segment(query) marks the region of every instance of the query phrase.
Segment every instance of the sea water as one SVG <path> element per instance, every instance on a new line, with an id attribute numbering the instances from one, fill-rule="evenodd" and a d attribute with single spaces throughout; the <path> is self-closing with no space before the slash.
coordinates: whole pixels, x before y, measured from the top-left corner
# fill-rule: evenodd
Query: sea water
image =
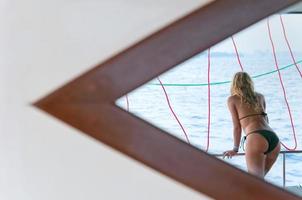
<path id="1" fill-rule="evenodd" d="M 192 58 L 160 76 L 160 80 L 165 84 L 178 83 L 206 83 L 201 86 L 165 86 L 172 107 L 187 132 L 191 144 L 201 150 L 205 150 L 207 141 L 208 121 L 208 64 L 207 53 L 205 52 Z M 208 153 L 216 153 L 220 154 L 226 150 L 232 149 L 233 145 L 233 130 L 231 117 L 227 105 L 227 99 L 230 93 L 230 83 L 218 84 L 214 84 L 221 82 L 230 81 L 235 73 L 241 70 L 236 58 L 235 54 L 218 53 L 213 52 L 211 56 L 210 75 L 210 81 L 213 85 L 210 86 L 210 144 Z M 282 142 L 291 149 L 295 144 L 290 118 L 284 95 L 278 74 L 272 54 L 268 52 L 262 52 L 245 55 L 240 55 L 244 70 L 252 76 L 263 75 L 253 79 L 255 86 L 255 90 L 263 94 L 265 97 L 268 116 L 270 125 L 277 134 Z M 185 135 L 169 109 L 164 93 L 156 78 L 128 94 L 129 104 L 129 112 L 164 130 L 181 140 L 186 141 Z M 283 81 L 286 93 L 286 97 L 290 108 L 296 134 L 298 146 L 296 150 L 301 150 L 302 132 L 302 79 L 295 65 L 293 65 L 280 71 L 281 77 Z M 302 184 L 302 154 L 288 154 L 286 157 L 286 186 Z M 266 177 L 267 181 L 277 185 L 282 186 L 283 180 L 283 164 L 281 153 L 278 159 Z M 246 171 L 245 156 L 237 156 L 230 159 L 223 160 L 241 169 Z M 288 53 L 277 53 L 279 68 L 290 65 L 294 62 Z M 123 97 L 117 101 L 117 105 L 126 110 L 126 99 Z M 297 62 L 302 60 L 302 54 L 294 52 Z M 301 63 L 297 66 L 302 70 Z M 239 152 L 244 152 L 241 148 Z"/>

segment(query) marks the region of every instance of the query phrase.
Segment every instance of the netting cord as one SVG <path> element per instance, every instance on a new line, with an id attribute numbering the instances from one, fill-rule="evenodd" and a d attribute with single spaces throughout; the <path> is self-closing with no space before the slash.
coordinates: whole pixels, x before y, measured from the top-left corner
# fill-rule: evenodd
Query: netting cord
<path id="1" fill-rule="evenodd" d="M 210 77 L 211 61 L 210 56 L 211 58 L 210 49 L 209 47 L 208 52 L 208 80 L 207 78 L 208 86 L 208 121 L 207 138 L 207 145 L 205 151 L 208 152 L 210 143 L 210 133 L 211 117 L 211 98 Z"/>
<path id="2" fill-rule="evenodd" d="M 237 46 L 233 37 L 234 36 L 231 36 L 232 42 L 236 53 L 237 59 L 241 69 L 241 71 L 244 71 L 240 58 L 238 51 Z"/>
<path id="3" fill-rule="evenodd" d="M 209 84 L 207 83 L 167 83 L 169 84 L 165 83 L 167 84 L 163 84 L 164 86 L 169 87 L 201 87 L 206 86 Z M 258 78 L 278 72 L 278 70 L 274 70 L 267 72 L 252 76 L 253 80 L 254 79 Z M 228 84 L 232 82 L 230 81 L 222 81 L 220 82 L 211 82 L 210 85 L 219 85 Z M 280 68 L 279 67 L 279 71 L 287 69 L 295 65 L 296 64 L 291 64 L 284 66 Z M 149 85 L 160 86 L 160 84 L 156 83 L 149 83 Z M 302 63 L 302 60 L 300 60 L 295 63 L 297 64 Z"/>
<path id="4" fill-rule="evenodd" d="M 276 54 L 275 49 L 274 43 L 272 37 L 269 20 L 269 18 L 267 18 L 267 28 L 270 41 L 272 49 L 272 51 L 276 68 L 278 72 L 278 75 L 279 79 L 282 89 L 284 98 L 287 108 L 290 119 L 293 135 L 295 144 L 293 148 L 291 148 L 287 146 L 283 143 L 281 141 L 282 146 L 288 150 L 296 150 L 297 146 L 297 143 L 295 129 L 293 121 L 293 118 L 291 112 L 290 106 L 288 102 L 285 88 L 283 82 L 281 74 L 279 68 Z"/>
<path id="5" fill-rule="evenodd" d="M 290 53 L 292 59 L 294 64 L 295 65 L 297 70 L 299 73 L 301 78 L 302 78 L 302 74 L 298 66 L 292 51 L 291 46 L 288 40 L 286 31 L 284 23 L 282 17 L 281 13 L 279 16 L 282 27 L 284 37 Z"/>
<path id="6" fill-rule="evenodd" d="M 171 112 L 179 125 L 182 130 L 182 131 L 184 134 L 187 141 L 187 143 L 189 143 L 190 145 L 190 143 L 187 133 L 184 128 L 182 124 L 178 118 L 176 114 L 171 105 L 168 94 L 167 93 L 163 84 L 159 78 L 158 76 L 157 79 L 159 82 L 162 88 L 165 95 L 168 106 Z"/>

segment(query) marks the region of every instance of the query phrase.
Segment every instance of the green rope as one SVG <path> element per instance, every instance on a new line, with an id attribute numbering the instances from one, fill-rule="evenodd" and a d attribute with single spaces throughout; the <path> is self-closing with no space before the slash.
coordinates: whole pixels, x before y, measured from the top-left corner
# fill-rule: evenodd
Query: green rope
<path id="1" fill-rule="evenodd" d="M 197 84 L 191 83 L 187 83 L 189 84 L 183 83 L 176 84 L 170 83 L 172 84 L 162 84 L 165 86 L 207 86 L 208 84 L 209 83 L 195 83 Z M 279 70 L 274 70 L 264 73 L 257 75 L 251 77 L 253 78 L 257 78 L 271 74 L 275 73 Z M 230 83 L 232 81 L 223 81 L 221 82 L 216 82 L 210 83 L 210 85 L 218 85 Z M 295 65 L 295 63 L 291 64 L 280 68 L 279 69 L 280 71 L 286 69 Z M 150 83 L 150 85 L 154 85 L 158 86 L 161 84 L 155 83 Z M 297 64 L 298 64 L 302 63 L 302 60 L 301 60 L 297 62 L 296 63 Z"/>

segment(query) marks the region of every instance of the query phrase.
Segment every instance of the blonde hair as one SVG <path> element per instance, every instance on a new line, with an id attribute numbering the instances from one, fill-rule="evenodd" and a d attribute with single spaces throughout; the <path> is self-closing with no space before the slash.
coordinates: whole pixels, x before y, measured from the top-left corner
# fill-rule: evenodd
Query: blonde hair
<path id="1" fill-rule="evenodd" d="M 237 72 L 234 76 L 231 86 L 231 95 L 236 95 L 240 97 L 241 101 L 241 102 L 245 103 L 250 107 L 254 108 L 255 111 L 261 111 L 262 109 L 260 103 L 259 103 L 257 98 L 256 93 L 254 90 L 254 84 L 250 76 L 245 72 Z"/>

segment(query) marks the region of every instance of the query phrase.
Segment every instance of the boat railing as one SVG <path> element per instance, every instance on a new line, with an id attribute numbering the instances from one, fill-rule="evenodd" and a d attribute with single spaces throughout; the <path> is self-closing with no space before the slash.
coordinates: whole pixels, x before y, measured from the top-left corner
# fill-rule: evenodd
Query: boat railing
<path id="1" fill-rule="evenodd" d="M 286 155 L 289 154 L 297 154 L 302 153 L 302 150 L 297 150 L 299 151 L 280 151 L 280 155 L 281 153 L 283 157 L 283 187 L 287 186 L 286 185 Z M 216 157 L 223 157 L 223 154 L 210 154 Z M 246 154 L 244 153 L 240 153 L 236 154 L 236 156 L 243 156 Z"/>

